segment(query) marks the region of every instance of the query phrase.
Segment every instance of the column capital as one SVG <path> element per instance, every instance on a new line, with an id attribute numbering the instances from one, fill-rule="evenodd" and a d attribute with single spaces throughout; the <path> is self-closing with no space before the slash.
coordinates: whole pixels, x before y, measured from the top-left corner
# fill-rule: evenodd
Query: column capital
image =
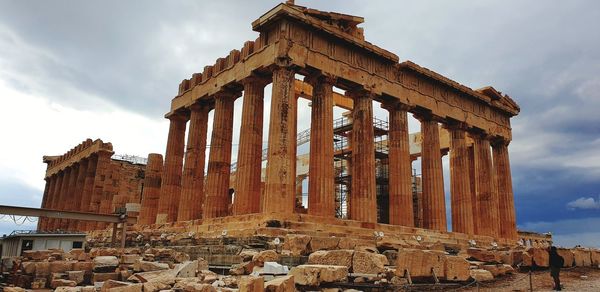
<path id="1" fill-rule="evenodd" d="M 225 89 L 214 94 L 213 97 L 216 99 L 230 98 L 234 100 L 241 96 L 241 91 L 237 91 Z"/>
<path id="2" fill-rule="evenodd" d="M 413 113 L 413 117 L 421 122 L 428 121 L 434 121 L 439 122 L 445 124 L 445 121 L 439 117 L 435 115 L 430 112 L 422 111 L 418 111 L 420 112 L 415 112 Z"/>
<path id="3" fill-rule="evenodd" d="M 414 109 L 414 107 L 403 103 L 396 99 L 391 100 L 387 101 L 381 103 L 381 108 L 385 109 L 389 111 L 398 110 L 407 112 L 413 109 Z"/>
<path id="4" fill-rule="evenodd" d="M 483 140 L 492 140 L 492 136 L 490 135 L 485 131 L 481 129 L 475 128 L 471 128 L 466 132 L 473 138 L 475 138 Z"/>
<path id="5" fill-rule="evenodd" d="M 512 141 L 503 137 L 495 136 L 490 138 L 490 142 L 491 146 L 496 147 L 502 146 L 507 147 L 510 143 Z"/>
<path id="6" fill-rule="evenodd" d="M 368 98 L 372 100 L 375 96 L 376 95 L 373 91 L 368 88 L 364 87 L 360 86 L 362 87 L 358 87 L 347 90 L 345 95 L 349 97 L 354 99 L 361 98 Z"/>
<path id="7" fill-rule="evenodd" d="M 273 79 L 267 76 L 261 76 L 253 73 L 249 76 L 243 79 L 241 82 L 244 87 L 246 87 L 249 83 L 256 84 L 263 87 L 271 83 L 272 80 Z"/>
<path id="8" fill-rule="evenodd" d="M 170 113 L 165 117 L 171 121 L 187 121 L 189 118 L 189 114 L 186 112 L 181 111 L 178 111 Z"/>
<path id="9" fill-rule="evenodd" d="M 210 107 L 208 103 L 201 101 L 197 101 L 189 107 L 191 111 L 198 111 L 204 109 L 210 109 Z"/>
<path id="10" fill-rule="evenodd" d="M 319 83 L 323 83 L 328 85 L 331 86 L 335 85 L 337 82 L 337 77 L 331 74 L 319 72 L 317 72 L 309 75 L 304 78 L 304 81 L 314 87 Z"/>
<path id="11" fill-rule="evenodd" d="M 469 125 L 464 122 L 454 120 L 450 119 L 448 119 L 443 123 L 443 127 L 449 130 L 457 130 L 468 131 L 469 129 Z"/>

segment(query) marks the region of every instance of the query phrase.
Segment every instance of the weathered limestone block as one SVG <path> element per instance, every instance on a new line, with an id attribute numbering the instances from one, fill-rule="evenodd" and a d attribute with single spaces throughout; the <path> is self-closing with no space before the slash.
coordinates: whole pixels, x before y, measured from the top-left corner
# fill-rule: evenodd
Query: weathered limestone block
<path id="1" fill-rule="evenodd" d="M 54 292 L 81 292 L 81 287 L 74 287 L 64 286 L 60 286 L 55 289 Z"/>
<path id="2" fill-rule="evenodd" d="M 536 266 L 541 267 L 548 267 L 549 265 L 549 254 L 546 248 L 529 248 L 528 253 L 532 256 L 533 262 Z"/>
<path id="3" fill-rule="evenodd" d="M 20 287 L 4 287 L 3 290 L 5 292 L 26 292 L 27 290 Z"/>
<path id="4" fill-rule="evenodd" d="M 51 250 L 38 250 L 32 251 L 34 250 L 27 250 L 29 251 L 24 251 L 22 252 L 22 256 L 31 260 L 39 261 L 48 259 L 49 256 L 55 251 Z"/>
<path id="5" fill-rule="evenodd" d="M 115 256 L 98 256 L 93 259 L 94 266 L 93 271 L 96 272 L 111 272 L 115 270 L 119 264 L 119 259 Z"/>
<path id="6" fill-rule="evenodd" d="M 179 264 L 177 264 L 174 269 L 175 271 L 176 277 L 184 278 L 195 277 L 196 275 L 197 270 L 198 266 L 198 262 L 196 261 L 189 261 Z"/>
<path id="7" fill-rule="evenodd" d="M 71 261 L 52 261 L 54 262 L 50 262 L 49 271 L 51 273 L 63 273 L 67 271 L 72 270 L 75 262 Z"/>
<path id="8" fill-rule="evenodd" d="M 252 260 L 255 255 L 259 253 L 257 250 L 249 249 L 243 249 L 240 253 L 239 255 L 245 263 L 247 261 L 252 261 Z"/>
<path id="9" fill-rule="evenodd" d="M 338 248 L 341 249 L 353 249 L 355 248 L 357 243 L 356 239 L 351 238 L 347 237 L 343 237 L 342 239 L 341 237 L 338 243 Z"/>
<path id="10" fill-rule="evenodd" d="M 592 250 L 591 253 L 591 261 L 593 266 L 598 267 L 600 266 L 600 250 Z"/>
<path id="11" fill-rule="evenodd" d="M 45 277 L 51 274 L 50 269 L 50 262 L 35 262 L 35 275 L 38 277 Z"/>
<path id="12" fill-rule="evenodd" d="M 525 252 L 523 253 L 522 254 L 522 266 L 529 267 L 533 266 L 533 259 L 531 255 L 529 253 Z"/>
<path id="13" fill-rule="evenodd" d="M 96 292 L 96 290 L 94 286 L 85 286 L 83 287 L 79 287 L 81 288 L 80 292 Z"/>
<path id="14" fill-rule="evenodd" d="M 253 257 L 253 261 L 257 266 L 261 266 L 261 267 L 265 264 L 263 263 L 269 261 L 271 262 L 275 262 L 279 261 L 279 255 L 276 251 L 272 250 L 266 250 L 260 252 L 254 256 Z"/>
<path id="15" fill-rule="evenodd" d="M 360 251 L 355 251 L 353 256 L 352 265 L 352 269 L 353 273 L 376 274 L 383 273 L 385 270 L 385 265 L 389 265 L 387 258 L 383 255 Z"/>
<path id="16" fill-rule="evenodd" d="M 396 268 L 396 276 L 403 276 L 407 269 L 412 277 L 432 277 L 432 269 L 439 276 L 443 275 L 444 271 L 444 253 L 437 251 L 429 251 L 413 249 L 403 249 L 399 250 Z"/>
<path id="17" fill-rule="evenodd" d="M 217 292 L 216 288 L 209 284 L 195 283 L 189 283 L 183 287 L 183 290 L 187 292 Z"/>
<path id="18" fill-rule="evenodd" d="M 482 249 L 476 248 L 470 248 L 466 250 L 469 257 L 475 260 L 490 263 L 497 263 L 501 261 L 501 255 L 497 252 L 489 250 Z"/>
<path id="19" fill-rule="evenodd" d="M 123 285 L 113 286 L 109 288 L 105 288 L 106 284 L 107 283 L 111 281 L 107 281 L 101 288 L 101 292 L 142 292 L 143 286 L 141 283 L 133 284 L 125 282 L 119 282 L 122 283 L 126 283 L 126 285 Z M 113 281 L 116 282 L 118 281 Z"/>
<path id="20" fill-rule="evenodd" d="M 133 266 L 134 271 L 139 272 L 146 272 L 162 270 L 167 270 L 170 268 L 168 264 L 164 263 L 155 262 L 145 261 L 140 260 L 140 261 L 135 262 Z"/>
<path id="21" fill-rule="evenodd" d="M 125 254 L 121 256 L 121 260 L 120 258 L 122 264 L 134 264 L 136 261 L 141 260 L 142 260 L 142 256 L 141 256 L 137 254 Z"/>
<path id="22" fill-rule="evenodd" d="M 332 250 L 337 248 L 340 240 L 340 238 L 334 237 L 319 237 L 313 236 L 310 241 L 309 246 L 310 251 L 314 252 L 320 250 Z"/>
<path id="23" fill-rule="evenodd" d="M 229 271 L 230 275 L 246 275 L 251 274 L 255 266 L 255 262 L 245 262 L 243 263 L 233 265 L 231 269 Z"/>
<path id="24" fill-rule="evenodd" d="M 34 262 L 22 262 L 21 265 L 21 269 L 23 273 L 28 274 L 33 274 L 35 273 L 36 263 Z"/>
<path id="25" fill-rule="evenodd" d="M 347 280 L 348 268 L 345 266 L 312 265 L 300 265 L 295 267 L 290 271 L 290 275 L 292 275 L 296 284 L 306 286 L 319 286 L 323 282 L 339 282 Z"/>
<path id="26" fill-rule="evenodd" d="M 46 288 L 47 280 L 46 278 L 35 278 L 33 282 L 31 284 L 31 288 L 34 289 L 42 289 Z"/>
<path id="27" fill-rule="evenodd" d="M 67 276 L 69 281 L 70 280 L 76 282 L 78 285 L 84 282 L 85 271 L 67 271 Z"/>
<path id="28" fill-rule="evenodd" d="M 395 263 L 397 260 L 398 254 L 398 250 L 384 250 L 382 254 L 387 258 L 389 263 Z"/>
<path id="29" fill-rule="evenodd" d="M 572 267 L 574 264 L 574 256 L 573 252 L 569 249 L 557 249 L 557 253 L 563 258 L 564 262 L 563 267 Z"/>
<path id="30" fill-rule="evenodd" d="M 82 262 L 75 262 L 73 265 L 73 270 L 80 271 L 85 271 L 86 273 L 90 273 L 93 271 L 94 263 L 90 261 L 84 261 Z"/>
<path id="31" fill-rule="evenodd" d="M 51 282 L 51 288 L 56 289 L 57 287 L 64 286 L 74 287 L 78 284 L 74 281 L 62 279 L 53 279 Z"/>
<path id="32" fill-rule="evenodd" d="M 118 256 L 120 253 L 118 249 L 114 248 L 92 248 L 89 253 L 90 257 L 94 258 L 98 256 Z"/>
<path id="33" fill-rule="evenodd" d="M 110 280 L 115 280 L 115 281 L 119 279 L 119 274 L 117 273 L 95 273 L 95 271 L 92 275 L 92 282 L 104 282 Z"/>
<path id="34" fill-rule="evenodd" d="M 489 281 L 494 279 L 494 278 L 491 272 L 488 271 L 483 269 L 474 269 L 470 270 L 470 277 L 479 282 Z"/>
<path id="35" fill-rule="evenodd" d="M 572 250 L 574 254 L 574 256 L 575 266 L 582 267 L 588 267 L 592 265 L 591 256 L 591 251 L 587 249 L 578 248 Z"/>
<path id="36" fill-rule="evenodd" d="M 290 275 L 282 277 L 278 277 L 265 283 L 264 284 L 265 290 L 263 291 L 268 292 L 291 292 L 296 291 L 295 287 L 295 283 L 294 276 Z"/>
<path id="37" fill-rule="evenodd" d="M 455 256 L 444 256 L 444 278 L 449 281 L 465 281 L 469 279 L 470 275 L 469 270 L 470 270 L 470 266 L 469 262 L 465 259 L 461 257 Z"/>
<path id="38" fill-rule="evenodd" d="M 239 292 L 263 292 L 264 288 L 264 278 L 262 277 L 245 276 L 245 277 L 240 278 L 239 284 L 238 286 Z"/>
<path id="39" fill-rule="evenodd" d="M 500 253 L 500 258 L 502 263 L 515 266 L 523 262 L 523 251 L 521 250 L 510 250 L 508 251 L 504 251 Z"/>
<path id="40" fill-rule="evenodd" d="M 352 250 L 345 250 L 339 249 L 341 250 L 321 251 L 317 251 L 310 254 L 308 258 L 308 264 L 329 265 L 339 265 L 348 267 L 350 269 L 352 266 L 352 262 L 354 251 Z"/>
<path id="41" fill-rule="evenodd" d="M 285 250 L 289 250 L 293 256 L 300 256 L 304 255 L 308 253 L 308 245 L 311 240 L 311 237 L 307 235 L 288 234 L 285 237 L 283 248 Z"/>
<path id="42" fill-rule="evenodd" d="M 65 256 L 66 259 L 77 260 L 79 259 L 79 257 L 85 254 L 85 251 L 82 249 L 77 248 L 79 249 L 73 249 L 66 253 Z"/>

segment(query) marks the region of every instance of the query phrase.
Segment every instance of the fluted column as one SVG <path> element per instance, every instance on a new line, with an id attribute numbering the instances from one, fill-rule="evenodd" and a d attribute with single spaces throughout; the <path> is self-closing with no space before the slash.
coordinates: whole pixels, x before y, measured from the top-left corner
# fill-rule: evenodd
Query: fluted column
<path id="1" fill-rule="evenodd" d="M 84 173 L 85 173 L 84 183 L 80 202 L 79 203 L 81 212 L 90 212 L 90 204 L 92 196 L 94 185 L 94 180 L 96 172 L 97 165 L 98 159 L 97 155 L 91 155 L 88 159 L 87 167 Z M 77 224 L 77 230 L 85 231 L 86 229 L 87 222 L 83 221 L 79 221 Z"/>
<path id="2" fill-rule="evenodd" d="M 52 176 L 50 177 L 46 177 L 45 180 L 46 181 L 42 201 L 41 208 L 48 208 L 48 203 L 51 190 L 54 180 Z M 42 231 L 40 230 L 45 230 L 46 223 L 47 217 L 39 217 L 38 219 L 37 230 Z"/>
<path id="3" fill-rule="evenodd" d="M 450 137 L 450 172 L 452 223 L 452 231 L 469 234 L 474 234 L 472 202 L 471 185 L 469 171 L 469 155 L 466 142 L 466 128 L 463 124 L 449 126 Z"/>
<path id="4" fill-rule="evenodd" d="M 447 231 L 447 228 L 443 174 L 440 147 L 438 122 L 431 115 L 415 115 L 415 117 L 421 121 L 422 146 L 422 177 L 423 199 L 423 228 L 441 231 Z"/>
<path id="5" fill-rule="evenodd" d="M 215 97 L 215 105 L 212 134 L 211 138 L 206 187 L 206 200 L 204 205 L 203 218 L 213 218 L 227 216 L 229 215 L 229 204 L 231 203 L 229 193 L 232 141 L 234 102 L 237 95 L 231 92 L 220 92 Z"/>
<path id="6" fill-rule="evenodd" d="M 504 140 L 496 140 L 492 145 L 494 170 L 496 175 L 499 206 L 500 235 L 502 238 L 513 239 L 517 239 L 518 237 L 516 225 L 516 219 L 514 203 L 514 197 L 512 187 L 512 182 L 509 158 L 508 147 L 509 142 Z"/>
<path id="7" fill-rule="evenodd" d="M 48 208 L 56 210 L 58 206 L 58 203 L 62 187 L 64 175 L 64 171 L 61 171 L 54 175 L 57 177 L 56 181 Z M 47 221 L 46 226 L 46 230 L 51 231 L 49 230 L 53 230 L 57 227 L 55 225 L 57 219 L 55 218 L 48 218 Z"/>
<path id="8" fill-rule="evenodd" d="M 233 204 L 233 214 L 236 215 L 254 213 L 260 212 L 261 190 L 261 177 L 263 122 L 264 100 L 264 88 L 269 80 L 253 76 L 243 81 L 244 86 L 244 90 L 242 114 L 237 162 L 237 166 L 235 178 L 235 198 Z"/>
<path id="9" fill-rule="evenodd" d="M 468 172 L 470 185 L 471 201 L 471 211 L 473 219 L 473 234 L 479 234 L 479 226 L 478 228 L 480 222 L 479 217 L 479 211 L 477 195 L 476 188 L 475 157 L 475 145 L 470 145 L 472 146 L 467 147 L 468 159 Z"/>
<path id="10" fill-rule="evenodd" d="M 163 158 L 161 154 L 149 153 L 145 171 L 144 186 L 141 203 L 140 214 L 138 221 L 139 224 L 147 225 L 156 223 L 156 217 L 161 184 L 161 177 L 163 165 Z"/>
<path id="11" fill-rule="evenodd" d="M 183 172 L 181 197 L 177 217 L 177 221 L 187 221 L 201 218 L 205 195 L 204 190 L 204 173 L 208 118 L 208 113 L 210 109 L 206 104 L 197 103 L 191 106 L 190 123 L 188 134 L 187 150 L 185 156 L 185 163 Z"/>
<path id="12" fill-rule="evenodd" d="M 294 77 L 295 73 L 290 67 L 277 67 L 273 72 L 272 96 L 271 101 L 268 143 L 268 157 L 266 171 L 265 188 L 263 198 L 262 213 L 280 213 L 293 214 L 295 207 L 295 187 L 296 169 L 294 168 L 295 162 L 295 142 L 296 136 L 294 124 L 297 117 L 296 112 L 297 105 L 294 90 Z"/>
<path id="13" fill-rule="evenodd" d="M 335 81 L 334 77 L 321 75 L 306 79 L 313 87 L 312 97 L 310 139 L 309 175 L 308 192 L 308 213 L 312 215 L 331 217 L 335 217 L 335 201 L 334 178 L 333 151 L 333 85 Z"/>
<path id="14" fill-rule="evenodd" d="M 83 191 L 88 163 L 88 159 L 83 159 L 78 162 L 77 171 L 77 176 L 75 180 L 74 190 L 73 192 L 72 201 L 70 204 L 69 211 L 81 212 L 81 200 L 83 195 Z M 71 231 L 79 230 L 78 227 L 80 221 L 74 220 L 68 220 L 68 226 L 67 230 L 73 230 Z"/>
<path id="15" fill-rule="evenodd" d="M 177 218 L 177 210 L 179 206 L 181 191 L 181 182 L 184 151 L 184 144 L 187 116 L 179 112 L 168 117 L 170 121 L 169 131 L 161 186 L 156 223 L 174 222 Z"/>
<path id="16" fill-rule="evenodd" d="M 62 202 L 62 210 L 66 211 L 70 211 L 72 210 L 75 193 L 76 183 L 78 175 L 79 169 L 79 164 L 75 163 L 69 167 L 70 169 L 69 177 L 67 187 Z M 69 230 L 70 219 L 60 219 L 60 230 Z"/>
<path id="17" fill-rule="evenodd" d="M 474 142 L 475 177 L 476 181 L 475 185 L 478 202 L 479 215 L 476 221 L 479 221 L 478 228 L 478 234 L 487 236 L 498 237 L 500 229 L 497 194 L 493 187 L 493 168 L 490 150 L 490 143 L 486 135 L 479 134 L 472 135 Z"/>
<path id="18" fill-rule="evenodd" d="M 409 226 L 414 227 L 413 199 L 412 184 L 412 166 L 410 153 L 407 112 L 409 108 L 406 104 L 396 103 L 382 105 L 389 111 L 389 125 L 388 142 L 389 152 L 388 156 L 389 162 L 388 166 L 389 176 L 389 185 L 388 189 L 389 195 L 389 223 L 395 225 Z"/>
<path id="19" fill-rule="evenodd" d="M 352 137 L 352 172 L 350 196 L 349 217 L 353 220 L 376 223 L 377 219 L 376 185 L 375 176 L 375 159 L 374 138 L 372 101 L 373 97 L 371 93 L 365 90 L 350 91 L 348 94 L 354 99 L 354 107 L 352 113 L 353 120 Z"/>
<path id="20" fill-rule="evenodd" d="M 100 206 L 103 199 L 103 196 L 105 181 L 109 179 L 110 171 L 111 157 L 113 153 L 105 151 L 100 152 L 96 153 L 97 159 L 97 165 L 93 183 L 93 189 L 90 203 L 89 208 L 90 212 L 95 213 L 100 213 L 101 209 Z M 94 230 L 98 224 L 92 221 L 86 221 L 86 230 Z"/>

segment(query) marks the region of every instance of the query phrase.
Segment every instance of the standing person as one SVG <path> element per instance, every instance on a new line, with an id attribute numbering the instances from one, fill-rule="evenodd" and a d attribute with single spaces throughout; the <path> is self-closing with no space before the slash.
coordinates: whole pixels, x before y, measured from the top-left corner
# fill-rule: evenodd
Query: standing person
<path id="1" fill-rule="evenodd" d="M 562 291 L 561 287 L 559 275 L 560 273 L 560 269 L 563 267 L 564 263 L 564 259 L 557 253 L 557 249 L 555 246 L 551 246 L 549 250 L 549 257 L 550 273 L 555 282 L 554 286 L 554 290 L 558 291 Z"/>

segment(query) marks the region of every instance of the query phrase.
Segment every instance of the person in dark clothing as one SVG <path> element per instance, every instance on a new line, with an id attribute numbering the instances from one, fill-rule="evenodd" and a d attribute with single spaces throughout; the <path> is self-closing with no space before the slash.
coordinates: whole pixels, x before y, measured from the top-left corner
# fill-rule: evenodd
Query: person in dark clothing
<path id="1" fill-rule="evenodd" d="M 562 291 L 561 287 L 559 275 L 560 273 L 560 269 L 563 267 L 564 263 L 564 259 L 557 253 L 557 249 L 555 246 L 551 246 L 549 250 L 549 257 L 550 273 L 555 282 L 554 286 L 554 290 L 558 291 Z"/>

